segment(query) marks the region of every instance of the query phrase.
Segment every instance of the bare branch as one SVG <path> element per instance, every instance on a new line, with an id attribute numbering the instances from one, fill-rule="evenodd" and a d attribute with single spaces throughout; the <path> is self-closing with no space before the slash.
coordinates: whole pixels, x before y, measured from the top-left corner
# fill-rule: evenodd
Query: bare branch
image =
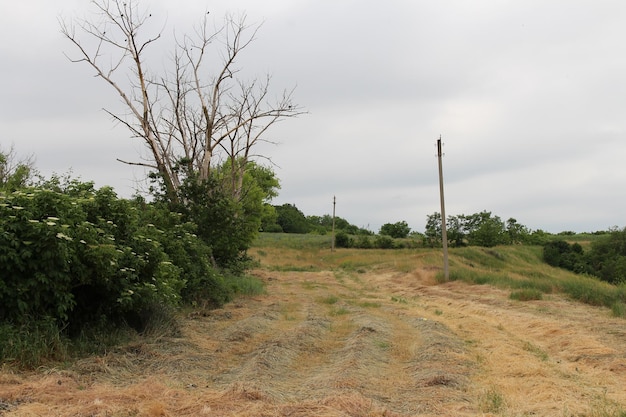
<path id="1" fill-rule="evenodd" d="M 80 20 L 70 23 L 59 19 L 62 34 L 69 40 L 77 56 L 66 55 L 71 62 L 85 63 L 95 71 L 95 76 L 102 79 L 116 91 L 127 110 L 120 114 L 105 110 L 115 121 L 125 126 L 133 136 L 142 139 L 152 159 L 151 163 L 122 163 L 147 167 L 158 171 L 171 198 L 175 201 L 178 189 L 184 179 L 175 167 L 185 162 L 189 173 L 196 172 L 199 182 L 208 179 L 212 163 L 225 154 L 234 163 L 237 158 L 244 158 L 238 166 L 243 170 L 257 143 L 264 140 L 269 128 L 278 122 L 305 113 L 300 107 L 292 103 L 292 91 L 286 91 L 272 103 L 269 88 L 271 77 L 246 83 L 239 78 L 238 58 L 255 40 L 261 25 L 248 25 L 245 14 L 239 17 L 227 16 L 222 27 L 211 27 L 206 14 L 194 32 L 195 37 L 183 36 L 175 39 L 170 70 L 159 75 L 151 73 L 146 53 L 162 38 L 163 29 L 148 36 L 146 23 L 151 15 L 137 7 L 137 0 L 93 0 L 92 3 L 101 19 L 97 21 Z M 233 172 L 233 190 L 243 175 L 243 171 Z M 220 60 L 217 71 L 213 70 L 215 54 Z"/>

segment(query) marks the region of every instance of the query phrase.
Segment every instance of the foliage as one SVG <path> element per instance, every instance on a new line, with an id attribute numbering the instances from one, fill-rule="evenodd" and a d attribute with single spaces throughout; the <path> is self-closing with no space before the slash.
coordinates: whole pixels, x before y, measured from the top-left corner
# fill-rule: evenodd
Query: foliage
<path id="1" fill-rule="evenodd" d="M 265 228 L 272 228 L 271 224 L 277 216 L 275 208 L 268 203 L 277 193 L 279 182 L 271 169 L 249 162 L 249 167 L 244 174 L 240 185 L 232 185 L 232 178 L 228 173 L 231 169 L 230 161 L 214 169 L 214 173 L 205 180 L 200 180 L 194 172 L 188 172 L 183 183 L 178 190 L 178 198 L 174 200 L 169 199 L 162 177 L 154 171 L 151 175 L 152 183 L 151 192 L 157 202 L 161 203 L 166 210 L 182 214 L 182 221 L 197 225 L 194 233 L 211 248 L 211 258 L 216 266 L 242 272 L 247 263 L 246 251 L 259 232 Z M 176 169 L 187 170 L 183 160 Z"/>
<path id="2" fill-rule="evenodd" d="M 374 245 L 376 248 L 385 249 L 393 249 L 395 245 L 394 243 L 394 239 L 392 237 L 385 235 L 377 235 L 374 240 Z"/>
<path id="3" fill-rule="evenodd" d="M 229 299 L 231 293 L 221 276 L 210 263 L 211 250 L 193 232 L 196 225 L 181 222 L 179 216 L 141 201 L 121 200 L 108 186 L 94 191 L 92 184 L 75 182 L 59 187 L 59 182 L 52 182 L 48 188 L 41 187 L 0 194 L 0 259 L 2 279 L 0 283 L 0 321 L 18 324 L 50 318 L 60 326 L 67 326 L 70 333 L 79 331 L 84 325 L 108 322 L 126 322 L 140 329 L 145 325 L 145 313 L 156 305 L 175 306 L 185 299 L 201 297 L 217 305 Z"/>
<path id="4" fill-rule="evenodd" d="M 593 242 L 589 254 L 589 263 L 590 263 L 595 275 L 599 276 L 601 279 L 614 284 L 621 283 L 626 283 L 626 227 L 620 230 L 618 229 L 613 229 L 604 237 Z"/>
<path id="5" fill-rule="evenodd" d="M 542 231 L 538 231 L 538 236 L 526 227 L 518 223 L 516 219 L 510 218 L 504 223 L 499 216 L 493 216 L 491 212 L 483 211 L 482 212 L 469 215 L 448 216 L 446 220 L 446 227 L 448 242 L 451 247 L 459 247 L 468 245 L 473 246 L 493 247 L 498 245 L 515 244 L 540 244 L 545 242 Z M 428 246 L 435 247 L 441 245 L 442 227 L 441 213 L 436 212 L 427 216 L 425 235 L 425 241 Z"/>
<path id="6" fill-rule="evenodd" d="M 322 216 L 311 215 L 306 217 L 313 230 L 321 234 L 331 232 L 333 228 L 333 216 L 326 214 Z M 369 231 L 351 224 L 345 219 L 338 216 L 335 216 L 334 220 L 335 230 L 344 232 L 351 235 L 370 235 L 373 233 Z"/>
<path id="7" fill-rule="evenodd" d="M 586 253 L 580 243 L 576 242 L 571 244 L 563 240 L 550 241 L 544 245 L 544 259 L 548 264 L 578 273 L 592 274 L 609 283 L 617 284 L 626 282 L 626 228 L 621 230 L 615 229 L 604 235 L 598 237 L 592 241 L 590 250 Z"/>
<path id="8" fill-rule="evenodd" d="M 561 240 L 554 240 L 545 244 L 543 248 L 543 258 L 549 265 L 566 269 L 578 273 L 593 273 L 588 261 L 588 259 L 585 255 L 582 246 L 578 243 L 569 244 L 568 242 Z"/>
<path id="9" fill-rule="evenodd" d="M 345 232 L 341 231 L 342 232 L 338 232 L 335 236 L 335 247 L 342 248 L 349 248 L 353 246 L 353 241 L 351 237 Z"/>
<path id="10" fill-rule="evenodd" d="M 18 160 L 13 146 L 7 150 L 0 149 L 0 189 L 8 191 L 14 191 L 29 184 L 32 180 L 35 173 L 33 158 L 32 156 L 24 159 Z"/>
<path id="11" fill-rule="evenodd" d="M 394 223 L 386 223 L 381 226 L 379 234 L 381 235 L 385 235 L 389 236 L 393 238 L 406 238 L 410 232 L 410 228 L 406 221 L 402 221 Z"/>
<path id="12" fill-rule="evenodd" d="M 285 233 L 307 233 L 312 229 L 304 214 L 294 205 L 286 203 L 280 206 L 275 206 L 277 217 L 277 223 Z"/>

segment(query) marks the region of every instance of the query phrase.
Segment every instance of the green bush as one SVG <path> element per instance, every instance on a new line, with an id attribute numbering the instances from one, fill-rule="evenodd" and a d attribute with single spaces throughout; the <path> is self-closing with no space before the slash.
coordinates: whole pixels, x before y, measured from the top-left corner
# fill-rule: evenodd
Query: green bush
<path id="1" fill-rule="evenodd" d="M 392 237 L 385 235 L 377 235 L 375 238 L 374 242 L 374 246 L 377 248 L 382 249 L 393 249 L 395 246 L 394 240 Z"/>
<path id="2" fill-rule="evenodd" d="M 346 233 L 341 231 L 342 232 L 338 232 L 335 236 L 335 246 L 339 248 L 349 248 L 353 246 L 353 241 L 351 237 Z"/>
<path id="3" fill-rule="evenodd" d="M 213 305 L 220 305 L 232 297 L 232 291 L 219 271 L 213 266 L 211 249 L 194 234 L 195 224 L 181 223 L 180 216 L 142 201 L 121 200 L 107 187 L 95 191 L 91 184 L 72 183 L 63 187 L 54 184 L 0 195 L 0 282 L 0 321 L 20 325 L 31 320 L 52 320 L 72 334 L 78 333 L 84 326 L 107 322 L 128 323 L 140 330 L 145 326 L 146 313 L 156 305 L 175 306 L 184 301 L 206 300 Z"/>

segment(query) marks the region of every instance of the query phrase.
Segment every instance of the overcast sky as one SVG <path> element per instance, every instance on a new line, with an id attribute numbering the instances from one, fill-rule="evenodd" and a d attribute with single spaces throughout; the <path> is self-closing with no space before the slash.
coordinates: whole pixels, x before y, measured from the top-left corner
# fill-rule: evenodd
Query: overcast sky
<path id="1" fill-rule="evenodd" d="M 423 231 L 427 215 L 440 210 L 435 140 L 441 135 L 444 145 L 443 164 L 447 215 L 472 214 L 486 209 L 504 220 L 512 217 L 533 230 L 585 232 L 626 226 L 626 2 L 622 0 L 399 0 L 375 1 L 353 0 L 177 0 L 143 0 L 153 15 L 178 32 L 190 31 L 207 9 L 219 21 L 226 12 L 246 12 L 250 22 L 264 22 L 256 41 L 244 57 L 246 71 L 263 76 L 270 72 L 275 93 L 295 87 L 294 100 L 310 113 L 278 124 L 266 137 L 279 144 L 262 150 L 272 158 L 283 188 L 273 204 L 292 203 L 307 215 L 332 214 L 333 195 L 337 198 L 336 213 L 356 225 L 377 232 L 382 224 L 406 220 L 413 230 Z M 19 155 L 35 154 L 37 167 L 45 175 L 68 172 L 102 186 L 113 185 L 120 196 L 130 196 L 144 173 L 117 162 L 116 158 L 131 160 L 143 149 L 122 126 L 116 126 L 102 109 L 121 109 L 118 96 L 85 65 L 70 63 L 63 53 L 73 51 L 60 32 L 58 18 L 85 17 L 94 11 L 87 0 L 0 0 L 0 145 L 5 150 L 13 143 Z M 170 44 L 162 43 L 164 60 Z"/>

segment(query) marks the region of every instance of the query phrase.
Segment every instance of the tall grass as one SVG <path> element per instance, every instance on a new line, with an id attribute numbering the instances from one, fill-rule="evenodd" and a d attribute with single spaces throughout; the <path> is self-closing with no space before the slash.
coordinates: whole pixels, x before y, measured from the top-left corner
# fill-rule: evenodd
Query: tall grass
<path id="1" fill-rule="evenodd" d="M 16 325 L 5 323 L 0 325 L 0 361 L 4 363 L 15 364 L 24 368 L 35 368 L 47 361 L 52 360 L 65 360 L 68 355 L 68 341 L 63 337 L 59 328 L 54 320 L 42 320 L 22 325 Z"/>

